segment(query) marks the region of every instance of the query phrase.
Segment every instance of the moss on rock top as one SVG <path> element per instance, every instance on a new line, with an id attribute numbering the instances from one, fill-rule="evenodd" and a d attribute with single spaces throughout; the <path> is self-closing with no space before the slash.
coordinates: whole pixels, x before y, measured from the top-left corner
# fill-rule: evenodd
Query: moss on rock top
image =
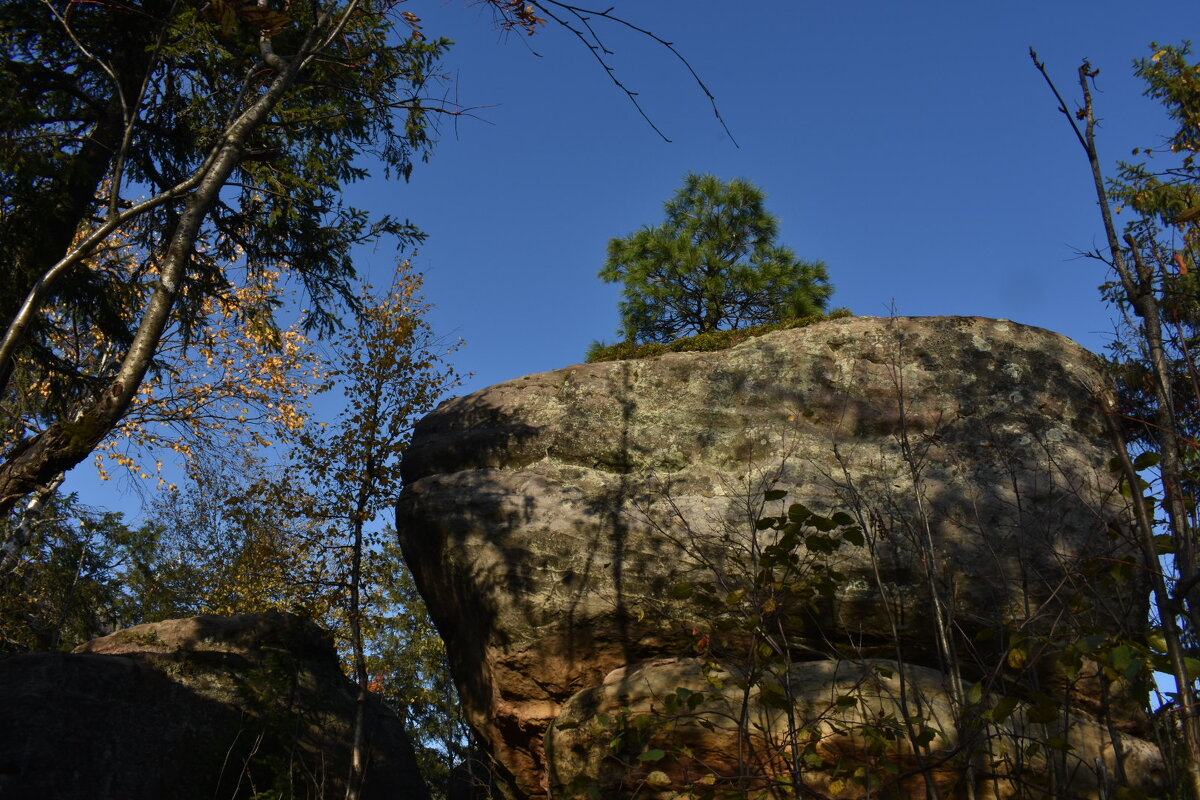
<path id="1" fill-rule="evenodd" d="M 677 339 L 669 343 L 652 342 L 640 344 L 629 341 L 608 345 L 598 342 L 589 347 L 586 359 L 588 363 L 644 358 L 672 352 L 706 352 L 727 349 L 752 338 L 787 329 L 801 328 L 824 321 L 855 316 L 849 309 L 841 308 L 825 314 L 817 314 L 741 329 L 712 331 Z"/>

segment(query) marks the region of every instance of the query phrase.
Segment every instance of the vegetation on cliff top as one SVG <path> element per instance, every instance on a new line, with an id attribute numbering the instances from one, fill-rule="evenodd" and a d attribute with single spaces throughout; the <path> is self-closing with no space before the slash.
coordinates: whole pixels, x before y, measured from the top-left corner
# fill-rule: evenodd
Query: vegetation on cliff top
<path id="1" fill-rule="evenodd" d="M 716 330 L 676 339 L 668 343 L 650 342 L 641 344 L 629 341 L 608 345 L 596 341 L 589 349 L 585 360 L 590 363 L 650 357 L 672 352 L 708 352 L 726 349 L 750 339 L 778 331 L 805 327 L 829 320 L 854 316 L 849 309 L 839 308 L 825 314 L 814 314 L 751 327 L 726 330 Z"/>

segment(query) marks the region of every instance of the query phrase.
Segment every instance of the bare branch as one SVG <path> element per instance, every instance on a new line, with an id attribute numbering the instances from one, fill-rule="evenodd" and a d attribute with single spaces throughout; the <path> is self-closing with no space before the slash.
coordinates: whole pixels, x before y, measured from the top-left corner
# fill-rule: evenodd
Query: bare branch
<path id="1" fill-rule="evenodd" d="M 1068 120 L 1079 142 L 1086 152 L 1090 152 L 1088 144 L 1078 126 L 1074 117 L 1069 110 L 1065 101 L 1059 92 L 1056 86 L 1046 71 L 1044 63 L 1039 60 L 1036 50 L 1031 46 L 1028 51 L 1034 64 L 1045 80 L 1059 102 L 1059 110 Z"/>
<path id="2" fill-rule="evenodd" d="M 592 17 L 601 18 L 624 27 L 650 39 L 670 52 L 688 71 L 697 85 L 708 99 L 714 114 L 730 141 L 738 148 L 737 142 L 721 114 L 714 95 L 687 58 L 680 53 L 673 43 L 666 40 L 651 31 L 613 13 L 614 7 L 598 11 L 555 0 L 542 0 L 531 4 L 581 41 L 601 66 L 615 86 L 623 92 L 649 126 L 666 142 L 672 142 L 650 117 L 638 99 L 638 93 L 634 91 L 619 78 L 608 57 L 616 54 L 609 49 L 591 23 Z"/>
<path id="3" fill-rule="evenodd" d="M 714 95 L 695 69 L 689 60 L 678 51 L 673 43 L 665 40 L 651 31 L 634 24 L 627 19 L 611 14 L 613 7 L 600 12 L 589 11 L 552 0 L 546 0 L 552 4 L 568 9 L 575 13 L 591 14 L 602 17 L 632 30 L 651 39 L 668 50 L 688 71 L 697 85 L 709 100 L 714 115 L 721 125 L 726 134 L 735 147 L 739 146 L 721 114 Z M 541 3 L 534 3 L 540 7 Z"/>

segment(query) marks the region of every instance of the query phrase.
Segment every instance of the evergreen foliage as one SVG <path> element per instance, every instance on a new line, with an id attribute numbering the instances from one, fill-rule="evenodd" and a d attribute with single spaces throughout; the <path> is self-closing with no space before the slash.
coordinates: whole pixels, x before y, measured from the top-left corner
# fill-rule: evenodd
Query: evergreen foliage
<path id="1" fill-rule="evenodd" d="M 800 260 L 790 248 L 775 244 L 779 221 L 764 208 L 765 194 L 750 182 L 735 179 L 726 183 L 712 175 L 689 174 L 677 195 L 665 204 L 666 220 L 660 227 L 644 227 L 629 237 L 611 239 L 605 265 L 598 275 L 607 282 L 624 282 L 620 333 L 629 342 L 669 342 L 683 335 L 741 328 L 821 313 L 832 291 L 823 262 Z"/>

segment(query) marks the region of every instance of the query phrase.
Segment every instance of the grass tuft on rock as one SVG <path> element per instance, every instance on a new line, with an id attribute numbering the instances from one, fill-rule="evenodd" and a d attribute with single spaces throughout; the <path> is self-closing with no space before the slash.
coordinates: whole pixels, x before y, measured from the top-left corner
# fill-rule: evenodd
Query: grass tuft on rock
<path id="1" fill-rule="evenodd" d="M 855 316 L 849 309 L 839 308 L 825 314 L 816 314 L 742 329 L 713 331 L 681 338 L 669 343 L 639 343 L 629 341 L 608 345 L 601 342 L 594 342 L 587 351 L 586 362 L 591 363 L 651 357 L 671 352 L 707 352 L 727 349 L 749 339 L 778 331 L 804 327 L 824 321 Z"/>

